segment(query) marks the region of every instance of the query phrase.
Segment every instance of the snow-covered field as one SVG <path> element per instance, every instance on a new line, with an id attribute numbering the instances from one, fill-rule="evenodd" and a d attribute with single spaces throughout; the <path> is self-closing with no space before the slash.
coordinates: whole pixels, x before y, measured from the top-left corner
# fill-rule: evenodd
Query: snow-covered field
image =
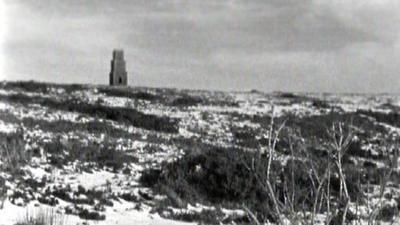
<path id="1" fill-rule="evenodd" d="M 333 114 L 354 119 L 354 128 L 362 150 L 367 152 L 368 157 L 360 157 L 361 152 L 351 156 L 350 161 L 371 166 L 376 169 L 385 167 L 386 162 L 382 155 L 393 150 L 382 144 L 388 139 L 397 140 L 400 130 L 400 95 L 349 95 L 285 93 L 239 92 L 234 93 L 144 88 L 129 88 L 113 89 L 102 86 L 77 86 L 28 83 L 4 83 L 0 84 L 0 132 L 2 153 L 0 163 L 0 192 L 4 192 L 4 207 L 0 211 L 0 225 L 13 225 L 23 221 L 26 216 L 53 212 L 60 217 L 65 225 L 87 224 L 112 225 L 151 224 L 197 224 L 199 221 L 183 221 L 173 220 L 156 210 L 157 203 L 168 197 L 141 184 L 140 177 L 144 170 L 151 168 L 161 168 L 163 164 L 179 159 L 186 151 L 194 149 L 193 143 L 253 151 L 261 147 L 270 136 L 268 126 L 271 116 L 278 121 L 287 121 L 287 126 L 305 126 L 304 139 L 311 139 L 312 132 Z M 378 204 L 391 204 L 398 212 L 400 197 L 398 179 L 390 180 L 384 194 L 392 197 L 383 200 Z M 215 209 L 214 206 L 190 203 L 184 209 L 168 206 L 172 213 L 198 213 L 205 209 Z M 241 208 L 221 207 L 224 217 L 246 216 L 246 212 Z M 369 208 L 363 204 L 358 212 L 360 217 L 365 217 Z M 372 205 L 377 198 L 377 192 L 367 192 Z M 278 158 L 285 162 L 290 157 L 282 153 Z M 399 174 L 399 168 L 393 167 L 393 174 Z M 138 113 L 138 117 L 131 118 L 129 113 Z M 25 155 L 21 156 L 12 151 L 23 151 Z M 12 157 L 17 158 L 16 162 L 9 162 Z M 96 113 L 90 113 L 93 107 Z M 324 218 L 324 214 L 317 217 Z"/>

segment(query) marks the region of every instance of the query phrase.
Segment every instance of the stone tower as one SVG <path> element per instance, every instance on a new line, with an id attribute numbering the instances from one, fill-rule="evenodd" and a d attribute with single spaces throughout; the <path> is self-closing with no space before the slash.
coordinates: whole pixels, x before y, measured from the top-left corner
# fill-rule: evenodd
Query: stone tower
<path id="1" fill-rule="evenodd" d="M 127 75 L 125 62 L 124 57 L 123 50 L 119 50 L 115 49 L 114 51 L 113 49 L 113 57 L 111 61 L 110 83 L 110 85 L 121 85 L 126 86 L 127 84 Z"/>

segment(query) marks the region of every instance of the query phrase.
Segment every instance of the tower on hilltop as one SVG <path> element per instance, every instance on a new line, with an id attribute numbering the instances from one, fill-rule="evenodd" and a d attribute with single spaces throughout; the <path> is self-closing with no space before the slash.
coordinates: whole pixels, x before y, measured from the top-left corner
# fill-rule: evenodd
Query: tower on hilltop
<path id="1" fill-rule="evenodd" d="M 113 86 L 126 86 L 127 84 L 127 80 L 126 63 L 125 63 L 123 50 L 122 50 L 117 49 L 113 50 L 113 57 L 111 61 L 111 70 L 109 80 L 109 84 Z"/>

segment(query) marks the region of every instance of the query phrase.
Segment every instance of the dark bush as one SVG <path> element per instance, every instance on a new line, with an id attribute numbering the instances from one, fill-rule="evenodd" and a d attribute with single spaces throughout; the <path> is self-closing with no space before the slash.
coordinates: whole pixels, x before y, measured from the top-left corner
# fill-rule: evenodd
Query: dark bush
<path id="1" fill-rule="evenodd" d="M 393 221 L 394 217 L 398 215 L 399 213 L 398 207 L 386 204 L 380 209 L 376 218 L 377 220 L 386 221 L 384 222 L 389 222 Z"/>
<path id="2" fill-rule="evenodd" d="M 331 108 L 328 102 L 322 100 L 318 100 L 316 99 L 312 101 L 312 106 L 318 109 L 327 109 Z"/>
<path id="3" fill-rule="evenodd" d="M 288 92 L 277 92 L 278 97 L 292 99 L 302 98 L 304 96 L 300 96 L 296 94 Z"/>
<path id="4" fill-rule="evenodd" d="M 124 151 L 116 150 L 115 146 L 111 145 L 103 145 L 105 146 L 95 145 L 83 146 L 75 143 L 71 146 L 69 146 L 67 151 L 68 155 L 67 157 L 68 161 L 80 160 L 82 162 L 92 162 L 96 163 L 100 167 L 111 167 L 115 172 L 123 168 L 124 168 L 124 164 L 134 162 L 138 160 L 135 157 L 127 155 Z"/>
<path id="5" fill-rule="evenodd" d="M 90 211 L 86 209 L 84 209 L 79 213 L 79 217 L 82 219 L 89 220 L 105 220 L 106 218 L 106 216 L 95 211 Z"/>
<path id="6" fill-rule="evenodd" d="M 175 213 L 171 211 L 170 210 L 170 215 L 167 217 L 171 219 L 184 221 L 189 222 L 198 222 L 201 224 L 205 224 L 214 225 L 212 224 L 218 225 L 222 219 L 224 215 L 221 211 L 213 210 L 203 210 L 199 213 L 195 212 L 189 212 Z"/>
<path id="7" fill-rule="evenodd" d="M 343 216 L 344 212 L 343 213 L 344 206 L 341 206 L 338 212 L 338 213 L 335 214 L 329 223 L 329 225 L 343 225 L 342 220 L 343 220 Z M 345 224 L 350 224 L 350 222 L 357 219 L 357 216 L 350 208 L 347 212 L 345 219 Z"/>
<path id="8" fill-rule="evenodd" d="M 138 200 L 137 196 L 133 193 L 123 193 L 118 196 L 126 201 L 135 202 L 139 201 Z"/>
<path id="9" fill-rule="evenodd" d="M 131 169 L 128 167 L 126 167 L 122 169 L 122 173 L 125 175 L 130 175 L 131 173 Z"/>
<path id="10" fill-rule="evenodd" d="M 156 185 L 159 181 L 159 179 L 161 174 L 161 170 L 159 169 L 155 169 L 149 168 L 149 169 L 142 171 L 142 174 L 140 178 L 140 182 L 145 186 L 148 187 L 152 187 Z"/>
<path id="11" fill-rule="evenodd" d="M 48 195 L 52 195 L 60 199 L 68 202 L 72 202 L 73 200 L 69 194 L 72 191 L 68 185 L 66 188 L 55 188 L 54 190 L 50 190 L 49 186 L 45 191 L 45 194 Z"/>
<path id="12" fill-rule="evenodd" d="M 83 204 L 94 205 L 96 201 L 96 200 L 102 204 L 105 205 L 112 205 L 112 203 L 109 198 L 106 198 L 103 190 L 88 189 L 88 190 L 83 187 L 84 186 L 79 185 L 77 191 L 72 191 L 70 187 L 69 186 L 65 187 L 55 188 L 51 190 L 50 188 L 47 188 L 45 192 L 46 196 L 50 196 L 54 196 L 67 202 L 70 202 L 76 204 Z M 79 198 L 77 197 L 81 195 L 86 196 L 86 198 Z M 43 199 L 47 198 L 49 197 L 46 197 Z"/>
<path id="13" fill-rule="evenodd" d="M 179 97 L 173 100 L 171 104 L 173 106 L 180 106 L 182 107 L 195 106 L 204 102 L 203 101 L 200 97 L 195 97 L 188 95 L 184 95 L 186 96 Z"/>
<path id="14" fill-rule="evenodd" d="M 387 113 L 367 110 L 358 110 L 357 113 L 360 114 L 372 117 L 377 121 L 380 122 L 397 127 L 400 127 L 400 114 L 397 112 L 391 112 Z"/>
<path id="15" fill-rule="evenodd" d="M 28 187 L 29 187 L 36 191 L 37 190 L 40 188 L 42 188 L 46 185 L 46 181 L 45 177 L 42 178 L 45 178 L 40 181 L 36 180 L 38 179 L 28 178 L 24 180 L 24 184 Z"/>
<path id="16" fill-rule="evenodd" d="M 20 89 L 21 91 L 28 92 L 48 93 L 48 87 L 51 85 L 47 83 L 42 83 L 31 81 L 18 81 L 16 82 L 8 82 L 3 84 L 2 87 L 3 88 L 7 90 L 9 90 Z"/>
<path id="17" fill-rule="evenodd" d="M 2 83 L 1 82 L 0 87 L 7 90 L 11 90 L 18 89 L 24 92 L 32 92 L 41 93 L 45 94 L 49 92 L 50 88 L 54 87 L 55 88 L 60 88 L 64 89 L 67 93 L 70 93 L 77 90 L 82 90 L 86 89 L 85 85 L 79 84 L 62 84 L 48 83 L 32 81 L 18 81 L 16 82 L 10 82 Z"/>
<path id="18" fill-rule="evenodd" d="M 45 204 L 52 206 L 54 206 L 59 204 L 59 201 L 55 198 L 53 197 L 55 196 L 47 196 L 43 197 L 39 197 L 38 200 L 40 203 Z"/>
<path id="19" fill-rule="evenodd" d="M 236 143 L 237 144 L 242 146 L 251 148 L 255 148 L 259 147 L 260 144 L 258 140 L 256 139 L 255 132 L 250 130 L 246 130 L 237 128 L 232 131 L 232 132 L 234 139 Z"/>
<path id="20" fill-rule="evenodd" d="M 258 181 L 266 179 L 266 167 L 268 159 L 267 155 L 236 149 L 228 149 L 209 146 L 202 146 L 197 150 L 188 152 L 181 158 L 174 162 L 164 164 L 161 170 L 144 170 L 141 179 L 142 184 L 151 187 L 157 192 L 165 195 L 170 199 L 169 203 L 175 207 L 185 207 L 186 203 L 218 204 L 224 207 L 240 207 L 244 204 L 254 213 L 258 216 L 261 221 L 267 218 L 272 222 L 276 218 L 273 213 L 272 203 L 264 185 Z M 316 192 L 312 185 L 313 181 L 310 174 L 312 162 L 317 173 L 323 174 L 326 168 L 327 155 L 320 157 L 311 153 L 309 160 L 295 159 L 290 159 L 283 165 L 277 161 L 273 161 L 271 169 L 271 180 L 276 196 L 281 203 L 285 202 L 288 196 L 294 196 L 292 207 L 297 211 L 312 210 Z M 367 175 L 365 170 L 360 169 L 354 164 L 347 163 L 343 166 L 348 192 L 352 201 L 364 197 L 360 184 Z M 336 167 L 333 167 L 330 182 L 331 196 L 339 200 L 340 184 Z M 323 204 L 321 210 L 327 210 Z M 260 179 L 256 178 L 254 170 Z M 327 151 L 317 150 L 323 152 Z"/>
<path id="21" fill-rule="evenodd" d="M 146 92 L 138 91 L 140 92 L 133 92 L 132 90 L 128 89 L 105 88 L 104 88 L 100 88 L 99 91 L 99 92 L 108 95 L 106 96 L 119 97 L 124 97 L 132 99 L 139 99 L 151 101 L 161 100 L 162 99 L 160 96 L 156 95 Z"/>
<path id="22" fill-rule="evenodd" d="M 198 152 L 193 152 L 185 154 L 182 158 L 175 162 L 163 165 L 162 172 L 156 171 L 149 171 L 142 174 L 141 181 L 152 187 L 157 191 L 171 198 L 171 203 L 175 202 L 175 207 L 181 207 L 185 205 L 178 202 L 189 202 L 194 203 L 199 202 L 205 204 L 220 204 L 226 207 L 240 207 L 245 204 L 263 220 L 267 218 L 274 222 L 273 212 L 270 199 L 264 186 L 260 184 L 249 167 L 253 163 L 255 158 L 258 162 L 256 167 L 258 175 L 264 179 L 266 175 L 267 156 L 262 154 L 259 159 L 257 154 L 236 149 L 210 148 Z M 312 192 L 308 191 L 310 183 L 307 168 L 300 162 L 288 163 L 288 167 L 284 168 L 277 162 L 273 162 L 271 170 L 274 184 L 277 191 L 277 196 L 283 201 L 283 186 L 292 181 L 288 171 L 295 171 L 294 181 L 296 189 L 291 191 L 296 191 L 298 197 L 295 207 L 309 207 Z"/>
<path id="23" fill-rule="evenodd" d="M 350 155 L 360 157 L 364 157 L 368 158 L 370 155 L 366 154 L 369 152 L 367 151 L 362 149 L 361 141 L 355 141 L 351 142 L 348 148 L 347 153 Z"/>

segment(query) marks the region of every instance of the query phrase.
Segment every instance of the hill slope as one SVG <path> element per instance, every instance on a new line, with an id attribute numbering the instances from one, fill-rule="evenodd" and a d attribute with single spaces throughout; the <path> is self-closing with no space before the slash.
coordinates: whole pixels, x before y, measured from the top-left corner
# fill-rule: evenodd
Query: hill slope
<path id="1" fill-rule="evenodd" d="M 348 95 L 244 92 L 232 93 L 167 89 L 45 84 L 32 82 L 2 82 L 0 86 L 0 188 L 6 204 L 0 212 L 1 224 L 15 224 L 22 221 L 27 212 L 34 216 L 43 212 L 53 212 L 67 220 L 64 225 L 87 221 L 102 224 L 176 224 L 188 222 L 212 224 L 220 222 L 231 223 L 277 222 L 298 220 L 303 222 L 312 220 L 316 223 L 327 219 L 337 225 L 344 213 L 344 221 L 356 221 L 379 220 L 389 222 L 398 221 L 400 194 L 399 186 L 398 151 L 400 95 Z"/>

